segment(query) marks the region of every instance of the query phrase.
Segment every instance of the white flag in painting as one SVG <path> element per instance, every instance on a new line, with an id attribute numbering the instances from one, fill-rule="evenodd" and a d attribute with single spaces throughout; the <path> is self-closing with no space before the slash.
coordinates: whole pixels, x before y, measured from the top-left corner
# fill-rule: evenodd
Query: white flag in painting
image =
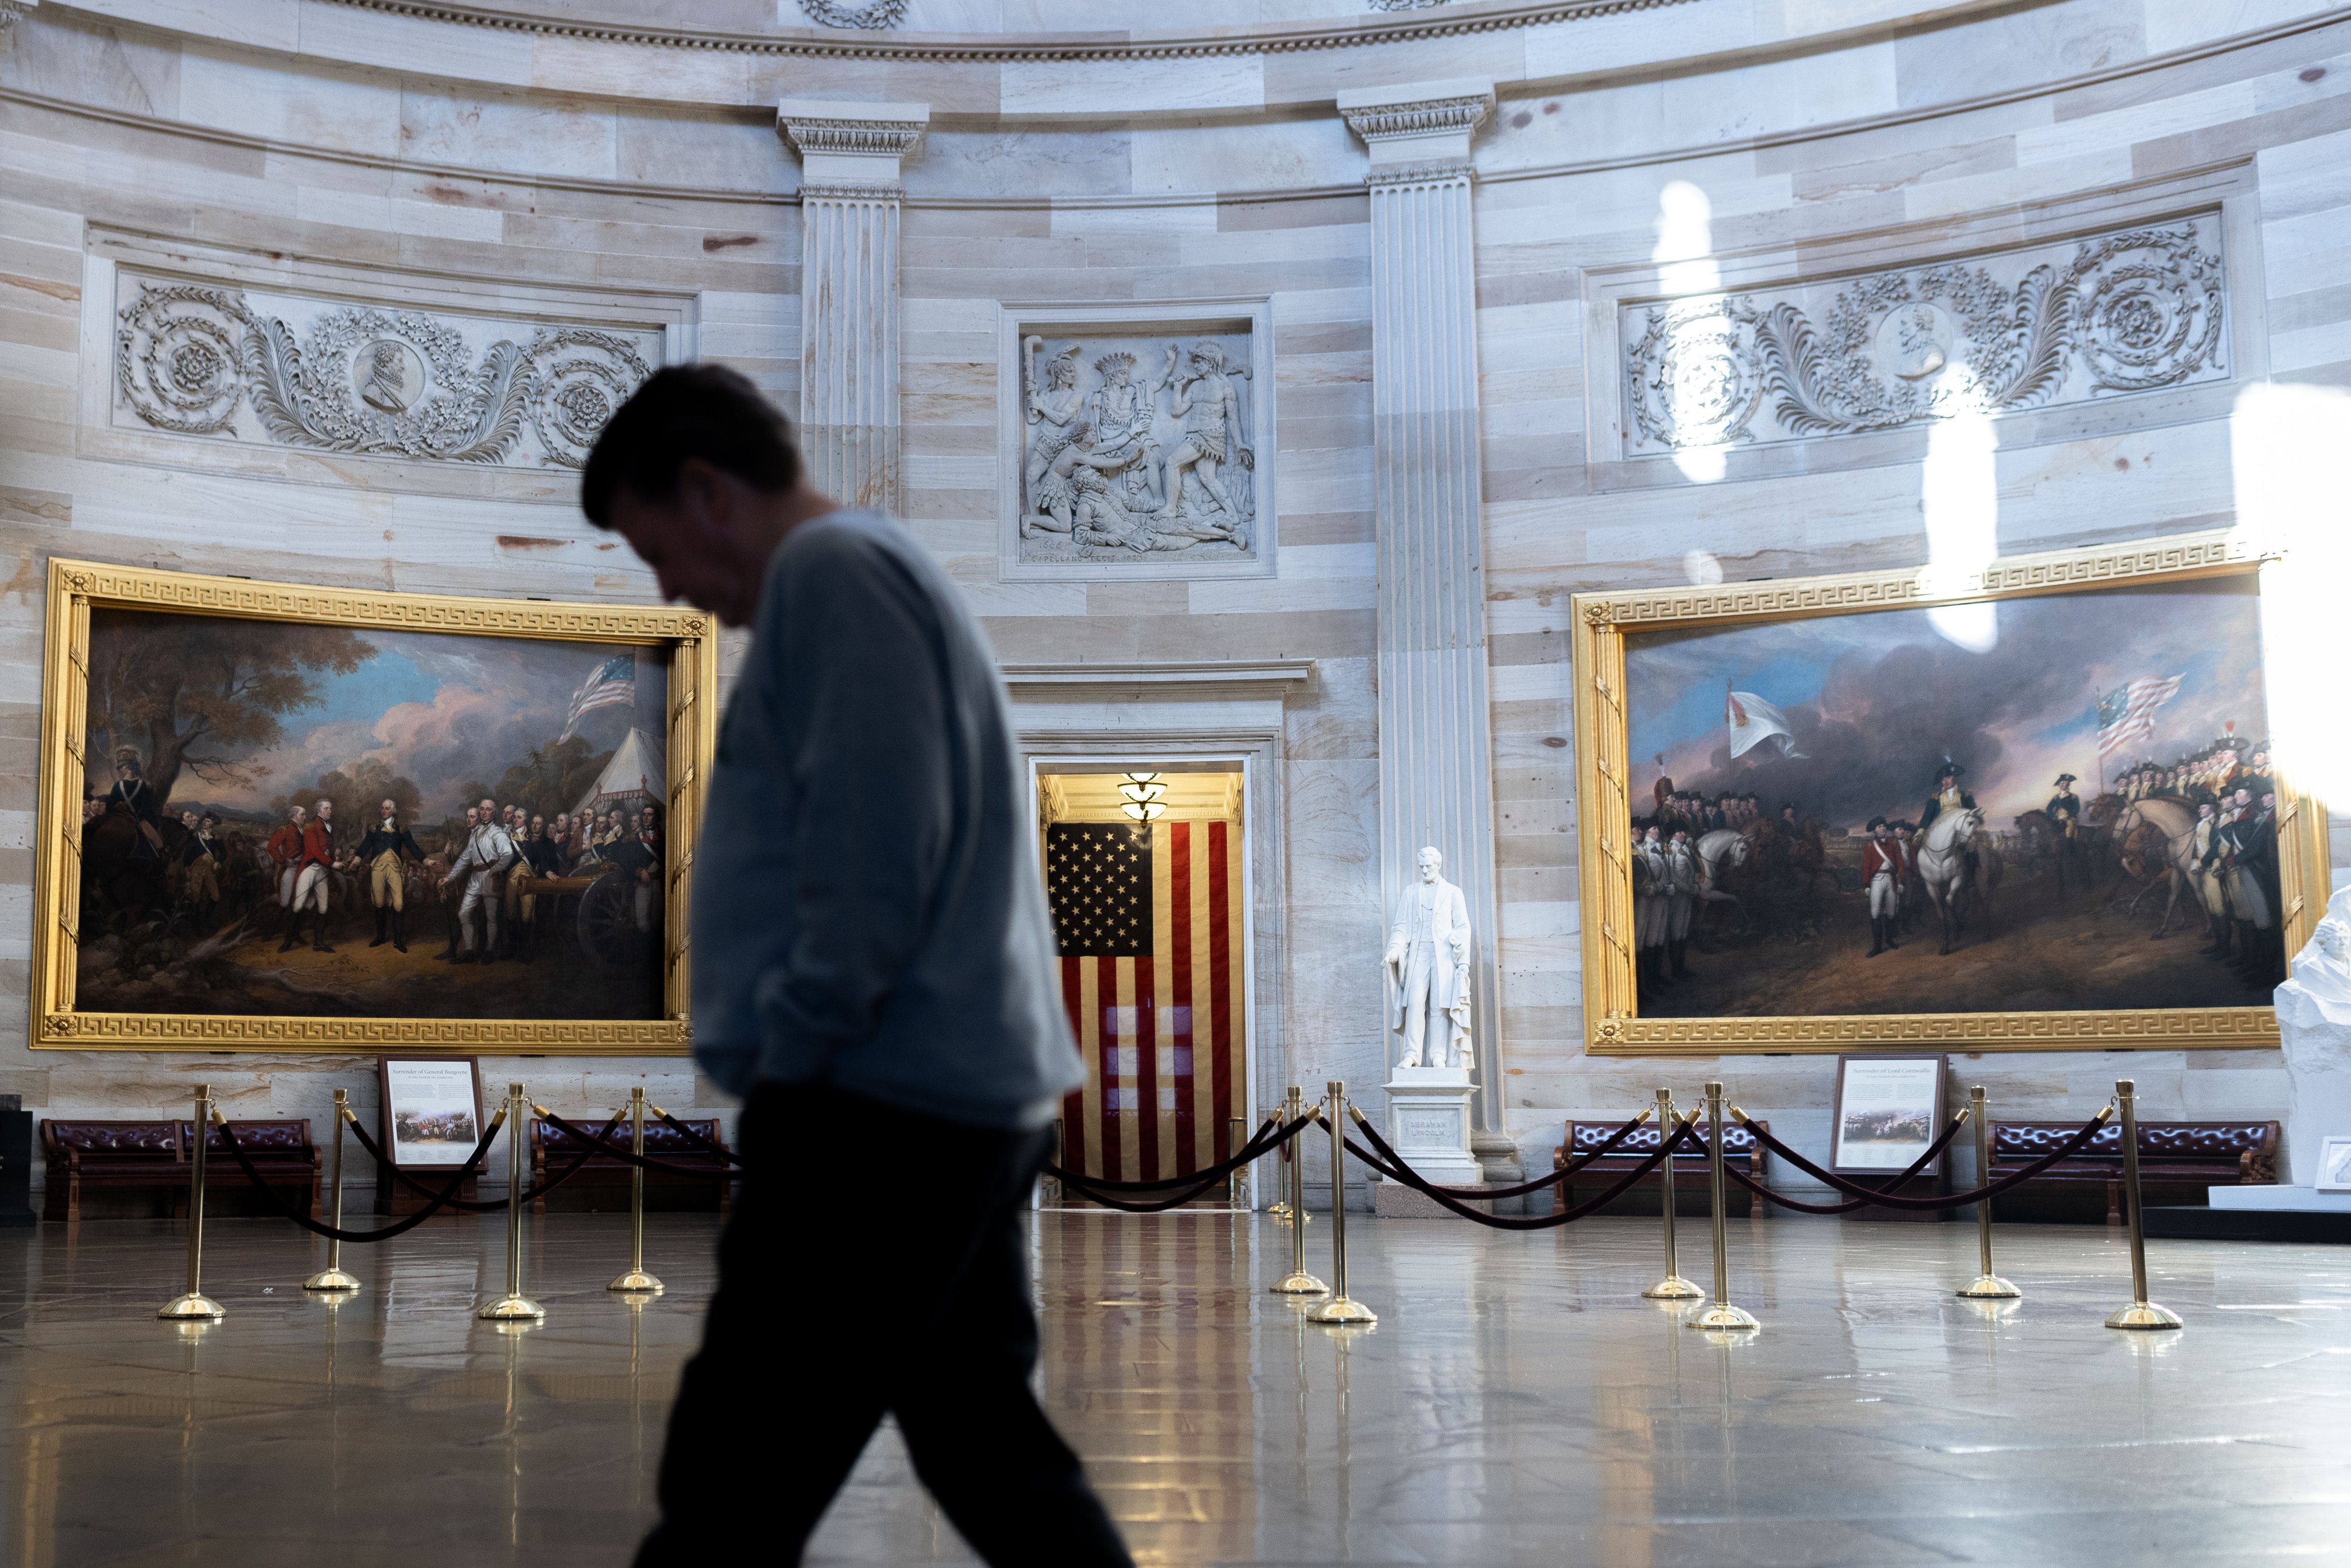
<path id="1" fill-rule="evenodd" d="M 1730 757 L 1737 758 L 1767 739 L 1777 737 L 1782 740 L 1782 755 L 1794 758 L 1802 755 L 1794 749 L 1794 737 L 1786 718 L 1775 706 L 1751 693 L 1732 690 L 1726 693 L 1726 721 L 1729 730 Z"/>

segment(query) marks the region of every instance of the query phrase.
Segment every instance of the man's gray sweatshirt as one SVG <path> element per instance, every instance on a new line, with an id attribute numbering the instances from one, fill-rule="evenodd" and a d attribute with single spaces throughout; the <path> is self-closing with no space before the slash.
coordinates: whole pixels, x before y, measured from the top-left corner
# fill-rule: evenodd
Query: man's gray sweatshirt
<path id="1" fill-rule="evenodd" d="M 977 622 L 943 571 L 900 525 L 876 511 L 841 511 L 799 525 L 768 560 L 750 647 L 723 719 L 695 864 L 690 954 L 696 1060 L 723 1087 L 740 1095 L 756 1081 L 827 1084 L 914 1112 L 981 1126 L 1027 1131 L 1047 1124 L 1082 1076 L 1056 982 L 1056 956 L 1030 817 L 998 671 Z"/>

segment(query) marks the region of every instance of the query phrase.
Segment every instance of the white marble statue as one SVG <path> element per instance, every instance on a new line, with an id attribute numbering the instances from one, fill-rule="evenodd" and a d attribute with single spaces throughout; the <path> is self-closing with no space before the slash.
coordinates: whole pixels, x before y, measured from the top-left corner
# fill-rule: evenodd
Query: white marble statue
<path id="1" fill-rule="evenodd" d="M 2275 1005 L 2290 1084 L 2286 1148 L 2293 1186 L 2314 1185 L 2323 1140 L 2329 1135 L 2351 1135 L 2351 884 L 2335 891 L 2310 941 L 2294 959 L 2291 977 L 2275 988 Z"/>
<path id="2" fill-rule="evenodd" d="M 1441 877 L 1442 853 L 1433 847 L 1424 847 L 1417 854 L 1419 881 L 1405 890 L 1397 901 L 1384 960 L 1396 988 L 1389 1026 L 1405 1036 L 1399 1067 L 1446 1066 L 1472 1067 L 1468 967 L 1472 936 L 1462 890 Z"/>

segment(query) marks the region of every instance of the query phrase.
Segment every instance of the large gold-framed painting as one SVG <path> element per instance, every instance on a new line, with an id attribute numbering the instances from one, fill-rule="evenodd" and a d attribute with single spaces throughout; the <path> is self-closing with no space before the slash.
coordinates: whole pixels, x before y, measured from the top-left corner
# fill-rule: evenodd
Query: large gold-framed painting
<path id="1" fill-rule="evenodd" d="M 2297 792 L 2271 745 L 2260 599 L 2266 561 L 2222 533 L 2110 549 L 2002 559 L 1957 582 L 1913 570 L 1575 598 L 1575 670 L 1588 1049 L 1599 1055 L 1848 1051 L 1859 1046 L 1934 1043 L 1965 1051 L 2273 1046 L 2278 1038 L 2269 994 L 2316 920 L 2327 886 L 2323 807 Z"/>
<path id="2" fill-rule="evenodd" d="M 687 1050 L 686 891 L 714 731 L 715 627 L 694 611 L 330 590 L 57 559 L 48 575 L 32 1002 L 35 1047 L 304 1051 L 641 1053 Z"/>

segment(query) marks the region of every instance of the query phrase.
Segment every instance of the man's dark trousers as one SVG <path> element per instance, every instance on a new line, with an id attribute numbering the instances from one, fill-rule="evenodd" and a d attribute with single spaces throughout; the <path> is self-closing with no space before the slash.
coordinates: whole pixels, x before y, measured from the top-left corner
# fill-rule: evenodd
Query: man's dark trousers
<path id="1" fill-rule="evenodd" d="M 1020 1218 L 1051 1134 L 992 1132 L 914 1114 L 826 1087 L 758 1085 L 750 1092 L 740 1122 L 746 1176 L 719 1248 L 720 1274 L 700 1352 L 687 1365 L 672 1415 L 658 1486 L 664 1519 L 639 1550 L 637 1568 L 744 1561 L 793 1564 L 886 1411 L 895 1417 L 921 1479 L 969 1544 L 989 1563 L 1132 1568 L 1132 1560 L 1072 1454 L 1047 1420 L 1029 1387 L 1039 1347 Z"/>

